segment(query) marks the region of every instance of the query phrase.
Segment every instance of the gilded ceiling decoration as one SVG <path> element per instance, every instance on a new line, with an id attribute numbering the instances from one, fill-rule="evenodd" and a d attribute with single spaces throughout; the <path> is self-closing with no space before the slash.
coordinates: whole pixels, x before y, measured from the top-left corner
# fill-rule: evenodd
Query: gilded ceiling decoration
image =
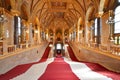
<path id="1" fill-rule="evenodd" d="M 70 27 L 74 26 L 78 21 L 80 17 L 85 21 L 86 19 L 89 20 L 94 19 L 96 17 L 96 13 L 97 14 L 101 11 L 107 11 L 109 7 L 109 9 L 110 9 L 114 7 L 115 6 L 111 6 L 118 0 L 104 0 L 106 1 L 102 0 L 0 0 L 0 6 L 5 8 L 6 9 L 10 11 L 15 10 L 19 11 L 20 13 L 21 18 L 25 19 L 25 20 L 30 22 L 34 22 L 35 18 L 37 17 L 42 25 L 45 27 L 51 26 L 49 25 L 54 21 L 61 19 Z"/>

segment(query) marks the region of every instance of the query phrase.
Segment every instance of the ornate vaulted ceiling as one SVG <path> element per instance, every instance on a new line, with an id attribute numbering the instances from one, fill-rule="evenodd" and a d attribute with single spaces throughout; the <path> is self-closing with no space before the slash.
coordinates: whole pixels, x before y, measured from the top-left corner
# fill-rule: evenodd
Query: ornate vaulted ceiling
<path id="1" fill-rule="evenodd" d="M 22 4 L 28 7 L 30 8 L 26 10 L 23 10 L 24 12 L 27 11 L 26 15 L 27 13 L 30 17 L 27 17 L 31 19 L 30 20 L 34 17 L 36 16 L 38 17 L 40 21 L 45 27 L 50 25 L 52 22 L 52 21 L 56 20 L 61 19 L 66 22 L 67 25 L 71 27 L 72 26 L 76 23 L 77 23 L 78 20 L 81 16 L 84 19 L 86 15 L 88 9 L 91 5 L 93 7 L 93 11 L 89 13 L 94 14 L 98 12 L 98 8 L 99 6 L 100 0 L 32 0 L 31 2 L 28 0 L 24 0 L 26 1 Z M 93 17 L 96 15 L 91 15 L 91 17 Z M 29 15 L 28 12 L 28 11 L 27 10 L 29 10 Z M 23 9 L 25 9 L 24 7 Z"/>
<path id="2" fill-rule="evenodd" d="M 80 17 L 81 17 L 83 21 L 88 20 L 88 21 L 95 18 L 97 13 L 98 14 L 100 13 L 98 12 L 106 11 L 114 7 L 113 3 L 114 4 L 117 0 L 109 0 L 111 1 L 107 0 L 0 0 L 0 6 L 12 11 L 12 10 L 16 10 L 20 12 L 20 16 L 24 19 L 31 22 L 31 21 L 34 22 L 35 18 L 38 18 L 41 24 L 45 27 L 51 26 L 50 25 L 51 23 L 58 20 L 61 22 L 62 20 L 65 23 L 70 27 L 74 26 L 75 23 L 76 25 L 78 21 Z"/>

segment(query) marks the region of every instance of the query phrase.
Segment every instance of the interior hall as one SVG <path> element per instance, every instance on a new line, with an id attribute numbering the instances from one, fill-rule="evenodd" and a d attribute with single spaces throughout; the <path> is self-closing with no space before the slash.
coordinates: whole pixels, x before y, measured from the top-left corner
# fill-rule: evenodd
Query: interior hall
<path id="1" fill-rule="evenodd" d="M 120 80 L 120 0 L 0 0 L 0 80 Z"/>

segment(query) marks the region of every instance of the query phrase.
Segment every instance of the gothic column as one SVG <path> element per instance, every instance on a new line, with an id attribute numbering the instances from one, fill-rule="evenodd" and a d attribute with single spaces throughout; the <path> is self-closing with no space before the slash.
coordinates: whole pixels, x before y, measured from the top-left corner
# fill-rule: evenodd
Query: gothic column
<path id="1" fill-rule="evenodd" d="M 40 29 L 40 38 L 42 43 L 43 38 L 42 33 L 43 35 L 42 31 L 43 32 L 42 26 Z"/>
<path id="2" fill-rule="evenodd" d="M 40 26 L 39 29 L 39 34 L 40 44 L 42 40 L 42 36 L 41 33 L 42 35 L 42 30 Z"/>
<path id="3" fill-rule="evenodd" d="M 63 27 L 62 34 L 63 44 L 65 41 L 65 32 Z"/>
<path id="4" fill-rule="evenodd" d="M 72 35 L 72 41 L 75 41 L 75 32 L 73 30 Z"/>
<path id="5" fill-rule="evenodd" d="M 71 34 L 69 29 L 68 36 L 68 41 L 72 40 L 71 39 Z"/>
<path id="6" fill-rule="evenodd" d="M 90 28 L 90 41 L 91 43 L 94 42 L 94 29 L 92 25 Z"/>
<path id="7" fill-rule="evenodd" d="M 46 33 L 46 40 L 49 41 L 49 33 L 47 32 L 49 32 L 47 28 Z"/>
<path id="8" fill-rule="evenodd" d="M 33 36 L 32 31 L 32 23 L 27 24 L 29 25 L 29 44 L 30 42 L 33 46 L 34 43 L 33 38 L 32 34 Z"/>
<path id="9" fill-rule="evenodd" d="M 40 30 L 40 26 L 38 26 L 38 41 L 39 45 L 41 42 L 40 37 L 41 39 L 40 35 L 41 31 Z"/>
<path id="10" fill-rule="evenodd" d="M 7 48 L 8 50 L 8 46 L 6 38 L 7 38 L 5 34 L 6 34 L 5 30 L 6 32 L 6 27 L 4 25 L 4 22 L 2 26 L 3 26 L 5 27 L 1 30 L 3 30 L 3 37 L 1 41 L 0 42 L 2 42 L 3 51 L 3 55 L 7 54 L 8 52 Z"/>
<path id="11" fill-rule="evenodd" d="M 84 40 L 86 41 L 84 41 L 87 45 L 89 42 L 89 24 L 88 26 L 89 22 L 87 21 L 86 20 L 86 25 L 85 29 L 83 33 L 83 36 L 85 33 Z"/>
<path id="12" fill-rule="evenodd" d="M 77 32 L 76 37 L 76 41 L 79 42 L 79 25 L 77 25 Z"/>
<path id="13" fill-rule="evenodd" d="M 3 50 L 2 48 L 3 52 L 2 50 L 3 53 L 1 54 L 5 54 L 9 51 L 7 51 L 8 47 L 7 42 L 7 34 L 6 36 L 7 30 L 7 26 L 5 24 L 6 20 L 5 19 L 5 14 L 6 16 L 4 9 L 5 8 L 0 8 L 0 19 L 1 17 L 0 24 L 0 46 L 2 46 Z"/>
<path id="14" fill-rule="evenodd" d="M 22 20 L 22 28 L 21 41 L 23 43 L 25 43 L 26 37 L 26 27 L 25 22 L 26 21 Z"/>

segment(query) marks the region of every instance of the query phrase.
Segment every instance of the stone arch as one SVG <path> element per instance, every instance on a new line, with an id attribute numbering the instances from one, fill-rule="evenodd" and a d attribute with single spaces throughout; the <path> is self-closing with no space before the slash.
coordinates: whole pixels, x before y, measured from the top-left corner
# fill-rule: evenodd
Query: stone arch
<path id="1" fill-rule="evenodd" d="M 28 14 L 27 6 L 24 2 L 21 6 L 21 17 L 26 20 L 28 20 L 29 15 Z"/>
<path id="2" fill-rule="evenodd" d="M 93 13 L 96 13 L 95 10 L 94 6 L 90 5 L 88 9 L 86 14 L 86 18 L 87 26 L 90 27 L 91 26 L 90 22 L 95 18 L 95 14 Z"/>

